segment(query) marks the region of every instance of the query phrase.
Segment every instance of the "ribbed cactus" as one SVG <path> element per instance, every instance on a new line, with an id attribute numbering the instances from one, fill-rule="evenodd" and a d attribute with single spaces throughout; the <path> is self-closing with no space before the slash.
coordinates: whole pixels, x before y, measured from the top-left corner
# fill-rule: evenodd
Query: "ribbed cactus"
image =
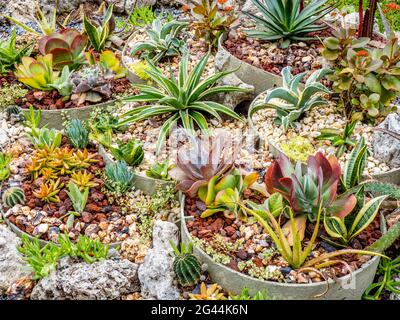
<path id="1" fill-rule="evenodd" d="M 175 257 L 173 264 L 174 271 L 178 279 L 179 283 L 183 286 L 191 286 L 196 284 L 199 280 L 201 276 L 201 266 L 198 260 L 193 254 L 193 246 L 191 242 L 186 246 L 183 242 L 181 245 L 181 249 L 180 251 L 172 241 L 169 242 L 174 251 Z"/>
<path id="2" fill-rule="evenodd" d="M 18 204 L 22 204 L 25 203 L 25 195 L 23 189 L 22 189 L 18 187 L 11 187 L 5 191 L 2 197 L 3 205 L 4 205 L 9 208 L 11 208 Z"/>

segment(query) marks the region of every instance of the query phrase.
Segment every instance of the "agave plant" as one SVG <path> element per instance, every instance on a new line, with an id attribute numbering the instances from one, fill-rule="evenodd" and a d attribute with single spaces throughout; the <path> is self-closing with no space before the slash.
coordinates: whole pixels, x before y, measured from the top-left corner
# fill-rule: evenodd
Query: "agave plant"
<path id="1" fill-rule="evenodd" d="M 250 107 L 248 116 L 250 124 L 253 126 L 252 117 L 255 112 L 267 108 L 271 108 L 276 110 L 275 124 L 282 126 L 286 130 L 306 112 L 315 107 L 326 105 L 329 104 L 327 100 L 320 96 L 321 93 L 330 93 L 329 89 L 319 82 L 318 81 L 331 71 L 327 69 L 321 69 L 312 73 L 306 82 L 304 90 L 300 89 L 300 83 L 306 74 L 304 72 L 294 76 L 291 73 L 291 67 L 285 67 L 282 71 L 283 83 L 283 87 L 276 88 L 268 91 L 263 102 L 256 103 Z"/>
<path id="2" fill-rule="evenodd" d="M 63 30 L 41 38 L 38 43 L 38 47 L 39 51 L 42 55 L 51 54 L 53 55 L 53 68 L 60 70 L 65 66 L 67 66 L 71 69 L 76 69 L 85 62 L 85 54 L 84 52 L 88 41 L 86 36 L 73 29 L 63 29 Z"/>
<path id="3" fill-rule="evenodd" d="M 56 82 L 59 76 L 59 71 L 54 72 L 53 69 L 52 53 L 44 56 L 38 56 L 36 60 L 30 57 L 25 56 L 21 60 L 23 64 L 16 66 L 16 70 L 15 75 L 19 81 L 32 88 L 45 91 L 49 91 L 53 89 L 52 85 Z"/>
<path id="4" fill-rule="evenodd" d="M 194 122 L 203 132 L 208 133 L 208 125 L 203 113 L 207 113 L 220 120 L 221 118 L 219 113 L 241 120 L 238 114 L 222 104 L 206 99 L 216 94 L 228 92 L 242 92 L 248 90 L 232 86 L 216 86 L 217 81 L 235 71 L 230 71 L 220 72 L 206 78 L 202 78 L 210 54 L 205 55 L 197 64 L 190 73 L 188 70 L 189 58 L 187 50 L 183 56 L 179 65 L 179 74 L 177 80 L 171 72 L 171 77 L 167 78 L 159 68 L 149 61 L 149 69 L 147 72 L 151 80 L 158 85 L 158 88 L 147 85 L 135 85 L 141 90 L 141 94 L 124 98 L 123 102 L 149 102 L 152 104 L 137 107 L 123 115 L 124 119 L 120 122 L 120 126 L 131 122 L 135 122 L 169 113 L 170 117 L 163 123 L 156 147 L 157 152 L 159 152 L 165 139 L 168 135 L 171 128 L 181 119 L 184 128 L 190 132 L 194 131 Z"/>
<path id="5" fill-rule="evenodd" d="M 229 137 L 225 135 L 220 134 L 214 137 L 209 137 L 202 139 L 188 135 L 192 143 L 190 149 L 185 148 L 181 148 L 178 153 L 176 166 L 169 171 L 170 176 L 175 180 L 179 181 L 177 188 L 186 194 L 191 197 L 195 197 L 201 187 L 207 187 L 210 180 L 214 177 L 218 177 L 228 172 L 233 168 L 237 153 L 236 147 L 232 150 L 229 148 L 232 144 Z"/>
<path id="6" fill-rule="evenodd" d="M 26 56 L 30 56 L 33 48 L 32 43 L 26 46 L 21 49 L 17 49 L 15 44 L 16 38 L 16 31 L 14 28 L 8 41 L 0 40 L 0 74 L 5 72 L 13 68 L 15 64 L 20 62 L 22 57 Z"/>
<path id="7" fill-rule="evenodd" d="M 178 37 L 183 28 L 185 28 L 188 24 L 187 22 L 177 21 L 173 21 L 165 23 L 160 19 L 155 19 L 150 27 L 145 30 L 149 39 L 138 43 L 131 49 L 131 55 L 134 56 L 142 51 L 141 58 L 148 58 L 155 62 L 161 61 L 164 57 L 176 56 L 180 54 L 185 42 Z"/>
<path id="8" fill-rule="evenodd" d="M 352 194 L 338 197 L 337 192 L 341 176 L 341 169 L 335 156 L 327 158 L 319 152 L 314 156 L 309 156 L 307 164 L 307 169 L 306 174 L 302 172 L 301 162 L 297 162 L 295 168 L 288 158 L 282 154 L 268 170 L 265 176 L 265 181 L 267 189 L 270 194 L 277 192 L 281 194 L 288 202 L 294 214 L 307 214 L 311 220 L 315 220 L 320 203 L 329 215 L 336 216 L 343 218 L 350 214 L 356 205 L 357 201 L 356 197 Z"/>
<path id="9" fill-rule="evenodd" d="M 263 40 L 272 41 L 280 40 L 283 48 L 287 47 L 291 41 L 304 41 L 314 39 L 306 36 L 309 33 L 319 31 L 328 27 L 322 24 L 316 23 L 335 8 L 329 6 L 325 6 L 328 0 L 313 1 L 306 6 L 301 10 L 300 6 L 301 0 L 251 0 L 262 15 L 262 17 L 245 11 L 245 14 L 255 21 L 258 26 L 256 30 L 247 30 L 246 32 L 249 36 Z"/>

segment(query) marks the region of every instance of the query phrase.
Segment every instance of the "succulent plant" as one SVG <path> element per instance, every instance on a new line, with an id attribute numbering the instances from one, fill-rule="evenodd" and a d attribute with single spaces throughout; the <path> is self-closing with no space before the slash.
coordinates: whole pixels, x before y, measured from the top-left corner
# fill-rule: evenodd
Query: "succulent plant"
<path id="1" fill-rule="evenodd" d="M 347 191 L 354 187 L 358 186 L 362 178 L 363 172 L 365 167 L 368 154 L 368 150 L 363 137 L 356 145 L 352 151 L 348 160 L 345 165 L 343 175 L 341 178 L 341 183 L 343 190 Z"/>
<path id="2" fill-rule="evenodd" d="M 183 243 L 181 243 L 181 250 L 179 250 L 175 244 L 170 240 L 170 244 L 173 250 L 175 256 L 173 264 L 173 268 L 179 282 L 183 286 L 192 286 L 196 284 L 199 280 L 201 276 L 201 266 L 197 258 L 193 254 L 193 247 L 192 243 L 188 243 L 187 246 Z"/>
<path id="3" fill-rule="evenodd" d="M 122 141 L 117 141 L 118 147 L 109 146 L 112 153 L 117 160 L 123 160 L 129 165 L 135 167 L 139 165 L 143 160 L 144 156 L 144 152 L 142 147 L 143 145 L 142 143 L 134 139 L 132 139 L 125 143 Z"/>
<path id="4" fill-rule="evenodd" d="M 176 167 L 170 170 L 170 176 L 179 182 L 177 188 L 189 196 L 194 198 L 198 193 L 199 189 L 208 185 L 209 181 L 214 177 L 219 177 L 228 172 L 233 168 L 237 154 L 237 150 L 232 144 L 231 137 L 220 134 L 214 137 L 208 137 L 205 139 L 191 137 L 191 149 L 181 148 L 178 153 Z M 233 151 L 229 148 L 233 146 Z"/>
<path id="5" fill-rule="evenodd" d="M 336 156 L 339 157 L 344 153 L 349 146 L 353 146 L 357 143 L 354 139 L 350 139 L 355 129 L 356 121 L 350 121 L 352 122 L 347 122 L 343 131 L 338 129 L 330 129 L 328 128 L 320 130 L 320 135 L 315 140 L 326 140 L 331 142 L 333 146 L 337 147 Z"/>
<path id="6" fill-rule="evenodd" d="M 189 25 L 187 22 L 175 21 L 164 23 L 160 18 L 153 21 L 151 27 L 147 28 L 146 32 L 147 34 L 148 40 L 137 42 L 131 51 L 131 55 L 134 56 L 141 52 L 140 58 L 145 58 L 152 59 L 153 62 L 157 62 L 161 60 L 165 57 L 176 56 L 180 54 L 185 42 L 178 37 L 183 28 Z"/>
<path id="7" fill-rule="evenodd" d="M 150 177 L 151 178 L 163 180 L 171 180 L 171 178 L 169 175 L 169 170 L 173 168 L 169 165 L 169 161 L 167 160 L 161 163 L 158 162 L 152 165 L 146 172 L 146 176 Z"/>
<path id="8" fill-rule="evenodd" d="M 118 160 L 116 163 L 106 165 L 104 173 L 105 173 L 105 184 L 108 189 L 114 192 L 118 195 L 124 194 L 125 193 L 132 189 L 135 177 L 133 172 L 127 165 L 125 161 Z"/>
<path id="9" fill-rule="evenodd" d="M 53 84 L 50 84 L 50 87 L 55 89 L 63 96 L 69 96 L 72 92 L 72 86 L 73 88 L 71 81 L 72 72 L 70 70 L 68 66 L 64 66 L 63 70 L 62 68 L 61 76 L 55 80 Z"/>
<path id="10" fill-rule="evenodd" d="M 86 205 L 88 198 L 89 191 L 89 187 L 84 188 L 83 191 L 72 181 L 70 181 L 67 186 L 68 188 L 67 193 L 72 203 L 72 205 L 74 209 L 74 211 L 70 211 L 67 213 L 68 217 L 66 225 L 68 230 L 72 229 L 74 221 L 75 216 L 81 216 L 86 206 Z"/>
<path id="11" fill-rule="evenodd" d="M 231 10 L 219 10 L 220 1 L 216 0 L 200 0 L 202 1 L 197 1 L 191 11 L 193 17 L 193 21 L 190 28 L 195 31 L 195 36 L 199 39 L 203 39 L 210 45 L 215 47 L 219 38 L 224 32 L 228 31 L 232 24 L 236 21 L 237 17 L 234 9 L 235 5 L 231 6 Z"/>
<path id="12" fill-rule="evenodd" d="M 25 202 L 25 194 L 22 188 L 16 187 L 9 187 L 3 194 L 2 199 L 3 203 L 6 207 L 11 208 L 18 204 L 24 204 Z"/>
<path id="13" fill-rule="evenodd" d="M 53 150 L 59 147 L 60 147 L 62 140 L 62 132 L 53 128 L 51 129 L 46 128 L 48 127 L 41 127 L 43 128 L 31 130 L 29 134 L 31 138 L 33 144 L 36 149 L 46 149 Z"/>
<path id="14" fill-rule="evenodd" d="M 200 293 L 198 294 L 189 294 L 190 300 L 226 300 L 226 298 L 224 294 L 220 292 L 221 288 L 217 283 L 210 285 L 207 287 L 205 283 L 203 281 L 200 286 Z"/>
<path id="15" fill-rule="evenodd" d="M 399 72 L 400 53 L 399 46 L 396 38 L 389 39 L 384 48 L 380 48 L 370 49 L 368 46 L 369 42 L 369 38 L 361 38 L 358 40 L 347 39 L 354 34 L 355 30 L 342 30 L 337 33 L 335 33 L 336 37 L 329 38 L 324 41 L 325 49 L 323 52 L 324 57 L 331 63 L 334 69 L 334 73 L 330 74 L 327 78 L 333 82 L 332 86 L 335 92 L 339 93 L 341 100 L 341 104 L 348 118 L 355 120 L 373 119 L 381 115 L 385 116 L 395 109 L 390 105 L 400 90 L 400 70 Z"/>
<path id="16" fill-rule="evenodd" d="M 296 136 L 288 141 L 281 144 L 280 147 L 282 150 L 291 160 L 296 161 L 306 162 L 309 156 L 314 154 L 315 153 L 315 149 L 309 140 L 301 136 Z"/>
<path id="17" fill-rule="evenodd" d="M 6 180 L 10 175 L 10 163 L 12 158 L 11 155 L 6 153 L 0 152 L 0 182 Z"/>
<path id="18" fill-rule="evenodd" d="M 247 15 L 257 24 L 256 30 L 246 30 L 248 36 L 262 40 L 273 41 L 279 40 L 283 48 L 287 47 L 291 41 L 301 41 L 312 40 L 312 37 L 307 36 L 308 33 L 317 32 L 328 27 L 322 24 L 317 23 L 335 8 L 331 6 L 325 6 L 328 0 L 313 1 L 306 6 L 301 10 L 301 0 L 252 0 L 253 4 L 257 7 L 261 16 L 248 12 L 243 12 Z"/>
<path id="19" fill-rule="evenodd" d="M 0 40 L 0 74 L 4 73 L 9 70 L 13 69 L 14 65 L 17 63 L 19 63 L 24 56 L 30 56 L 33 48 L 32 43 L 26 46 L 21 49 L 16 49 L 16 31 L 14 27 L 11 36 L 8 41 Z"/>
<path id="20" fill-rule="evenodd" d="M 125 77 L 126 75 L 126 69 L 121 65 L 120 61 L 115 54 L 115 53 L 110 50 L 104 50 L 100 55 L 100 64 L 102 68 L 105 72 L 109 72 L 112 71 L 116 79 Z"/>
<path id="21" fill-rule="evenodd" d="M 283 83 L 283 87 L 279 87 L 268 91 L 263 102 L 255 103 L 249 110 L 248 118 L 251 125 L 253 126 L 252 117 L 254 113 L 262 109 L 269 108 L 276 110 L 276 114 L 275 123 L 286 130 L 306 112 L 316 107 L 327 105 L 329 102 L 319 95 L 323 93 L 330 93 L 329 89 L 319 82 L 318 81 L 331 71 L 327 69 L 321 69 L 313 72 L 307 80 L 304 89 L 300 89 L 300 82 L 306 74 L 304 73 L 298 74 L 294 76 L 291 73 L 291 67 L 285 67 L 282 71 Z"/>
<path id="22" fill-rule="evenodd" d="M 55 83 L 59 76 L 59 72 L 53 72 L 53 65 L 52 56 L 53 55 L 49 54 L 44 56 L 38 56 L 36 60 L 30 57 L 25 56 L 21 58 L 22 64 L 16 66 L 15 76 L 19 81 L 32 88 L 45 91 L 49 91 L 53 89 L 51 85 Z"/>
<path id="23" fill-rule="evenodd" d="M 183 56 L 179 65 L 178 78 L 172 75 L 170 79 L 164 75 L 164 72 L 149 61 L 150 70 L 147 72 L 152 80 L 160 88 L 156 88 L 148 85 L 134 85 L 141 90 L 141 94 L 124 98 L 123 102 L 149 102 L 150 104 L 135 108 L 123 115 L 124 120 L 120 121 L 120 125 L 124 125 L 157 116 L 168 114 L 169 116 L 162 125 L 156 147 L 156 152 L 159 153 L 163 143 L 169 132 L 180 120 L 184 128 L 191 133 L 195 130 L 195 124 L 199 127 L 204 134 L 208 134 L 208 125 L 207 120 L 203 114 L 206 113 L 220 120 L 220 113 L 236 119 L 241 120 L 240 116 L 229 108 L 219 103 L 210 100 L 211 96 L 219 93 L 236 92 L 246 92 L 249 90 L 231 86 L 217 86 L 217 81 L 227 75 L 232 73 L 233 71 L 220 72 L 208 77 L 204 77 L 205 70 L 210 54 L 205 55 L 189 73 L 189 54 L 187 50 Z"/>
<path id="24" fill-rule="evenodd" d="M 303 173 L 301 167 L 301 162 L 297 162 L 295 169 L 290 161 L 285 155 L 281 154 L 271 167 L 267 171 L 265 177 L 265 181 L 267 189 L 270 194 L 278 192 L 287 200 L 294 214 L 307 214 L 311 220 L 315 220 L 320 204 L 324 208 L 329 215 L 343 218 L 352 212 L 357 202 L 356 197 L 351 194 L 338 197 L 337 191 L 341 175 L 341 169 L 335 156 L 327 158 L 319 152 L 314 156 L 309 156 L 307 164 L 307 172 Z"/>
<path id="25" fill-rule="evenodd" d="M 62 70 L 64 66 L 68 66 L 71 69 L 75 69 L 85 63 L 85 49 L 87 45 L 87 37 L 74 29 L 64 29 L 59 32 L 54 33 L 48 36 L 44 36 L 39 40 L 38 45 L 39 52 L 43 55 L 52 54 L 53 56 L 53 67 L 58 70 Z"/>
<path id="26" fill-rule="evenodd" d="M 97 28 L 94 23 L 88 19 L 86 15 L 84 15 L 83 20 L 83 25 L 85 32 L 87 35 L 91 44 L 96 51 L 100 53 L 105 47 L 107 41 L 113 32 L 115 27 L 115 23 L 113 15 L 113 4 L 110 4 L 104 14 L 103 21 L 99 22 Z"/>
<path id="27" fill-rule="evenodd" d="M 107 76 L 103 74 L 101 68 L 97 65 L 95 66 L 87 67 L 73 73 L 71 80 L 73 87 L 72 91 L 71 100 L 76 102 L 77 105 L 83 105 L 87 101 L 93 103 L 97 103 L 105 99 L 109 99 L 112 94 L 109 82 Z"/>
<path id="28" fill-rule="evenodd" d="M 60 202 L 60 199 L 57 194 L 61 191 L 61 189 L 64 185 L 65 184 L 61 183 L 60 179 L 55 180 L 57 181 L 52 181 L 41 184 L 39 189 L 33 192 L 33 195 L 37 198 L 45 202 L 50 203 L 55 203 Z"/>
<path id="29" fill-rule="evenodd" d="M 89 133 L 87 129 L 83 126 L 82 122 L 78 119 L 73 119 L 67 126 L 65 129 L 65 133 L 68 138 L 70 142 L 74 147 L 78 149 L 82 149 L 86 147 L 88 145 L 89 141 Z"/>
<path id="30" fill-rule="evenodd" d="M 90 188 L 98 186 L 99 185 L 91 180 L 95 177 L 90 173 L 85 170 L 81 170 L 83 171 L 76 172 L 71 174 L 71 181 L 77 185 L 82 192 L 85 188 Z"/>
<path id="31" fill-rule="evenodd" d="M 142 60 L 137 60 L 130 64 L 130 68 L 133 72 L 136 75 L 141 79 L 147 81 L 150 77 L 147 73 L 150 69 L 150 68 L 147 62 Z"/>
<path id="32" fill-rule="evenodd" d="M 128 18 L 128 21 L 132 26 L 137 27 L 144 27 L 151 24 L 157 17 L 156 13 L 153 10 L 151 6 L 135 6 L 135 7 L 130 14 Z"/>

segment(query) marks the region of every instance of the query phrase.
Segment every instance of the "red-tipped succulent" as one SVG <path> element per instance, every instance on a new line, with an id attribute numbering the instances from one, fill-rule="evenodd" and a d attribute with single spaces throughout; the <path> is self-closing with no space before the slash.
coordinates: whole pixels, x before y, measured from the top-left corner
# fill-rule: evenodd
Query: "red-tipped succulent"
<path id="1" fill-rule="evenodd" d="M 341 170 L 337 158 L 333 156 L 326 158 L 323 154 L 318 152 L 315 156 L 310 156 L 308 159 L 306 173 L 303 173 L 302 166 L 299 161 L 294 167 L 288 158 L 282 154 L 272 166 L 266 171 L 265 181 L 267 189 L 270 194 L 278 192 L 288 201 L 292 209 L 295 214 L 308 214 L 311 219 L 315 218 L 321 202 L 328 215 L 335 216 L 342 218 L 350 214 L 356 205 L 357 201 L 355 195 L 342 196 L 338 196 L 337 192 L 341 174 Z"/>
<path id="2" fill-rule="evenodd" d="M 48 36 L 42 37 L 39 41 L 38 45 L 39 51 L 42 55 L 51 54 L 53 55 L 53 64 L 56 69 L 61 70 L 65 66 L 69 66 L 70 69 L 74 69 L 85 62 L 85 50 L 88 40 L 86 36 L 74 29 L 65 29 Z"/>
<path id="3" fill-rule="evenodd" d="M 196 138 L 192 139 L 192 146 L 190 149 L 182 148 L 178 154 L 176 167 L 170 171 L 170 176 L 179 182 L 177 188 L 186 194 L 191 197 L 195 197 L 198 191 L 201 187 L 206 186 L 211 179 L 216 176 L 220 177 L 232 169 L 236 158 L 236 148 L 231 143 L 231 138 L 222 134 L 216 136 L 204 139 Z"/>

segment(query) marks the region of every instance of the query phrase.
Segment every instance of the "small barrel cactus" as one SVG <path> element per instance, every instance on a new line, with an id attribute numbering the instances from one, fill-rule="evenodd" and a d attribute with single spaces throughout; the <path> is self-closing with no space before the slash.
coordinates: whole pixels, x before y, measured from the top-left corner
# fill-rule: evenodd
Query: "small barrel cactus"
<path id="1" fill-rule="evenodd" d="M 6 207 L 11 208 L 18 204 L 24 204 L 25 202 L 25 195 L 23 189 L 22 189 L 18 187 L 11 187 L 5 191 L 2 197 L 2 199 L 3 203 Z"/>
<path id="2" fill-rule="evenodd" d="M 178 249 L 173 242 L 169 241 L 174 251 L 175 257 L 173 264 L 174 271 L 178 279 L 179 283 L 183 286 L 191 286 L 196 284 L 199 280 L 201 276 L 201 266 L 198 260 L 193 254 L 193 247 L 191 242 L 186 246 L 183 242 L 181 245 L 181 250 Z"/>

